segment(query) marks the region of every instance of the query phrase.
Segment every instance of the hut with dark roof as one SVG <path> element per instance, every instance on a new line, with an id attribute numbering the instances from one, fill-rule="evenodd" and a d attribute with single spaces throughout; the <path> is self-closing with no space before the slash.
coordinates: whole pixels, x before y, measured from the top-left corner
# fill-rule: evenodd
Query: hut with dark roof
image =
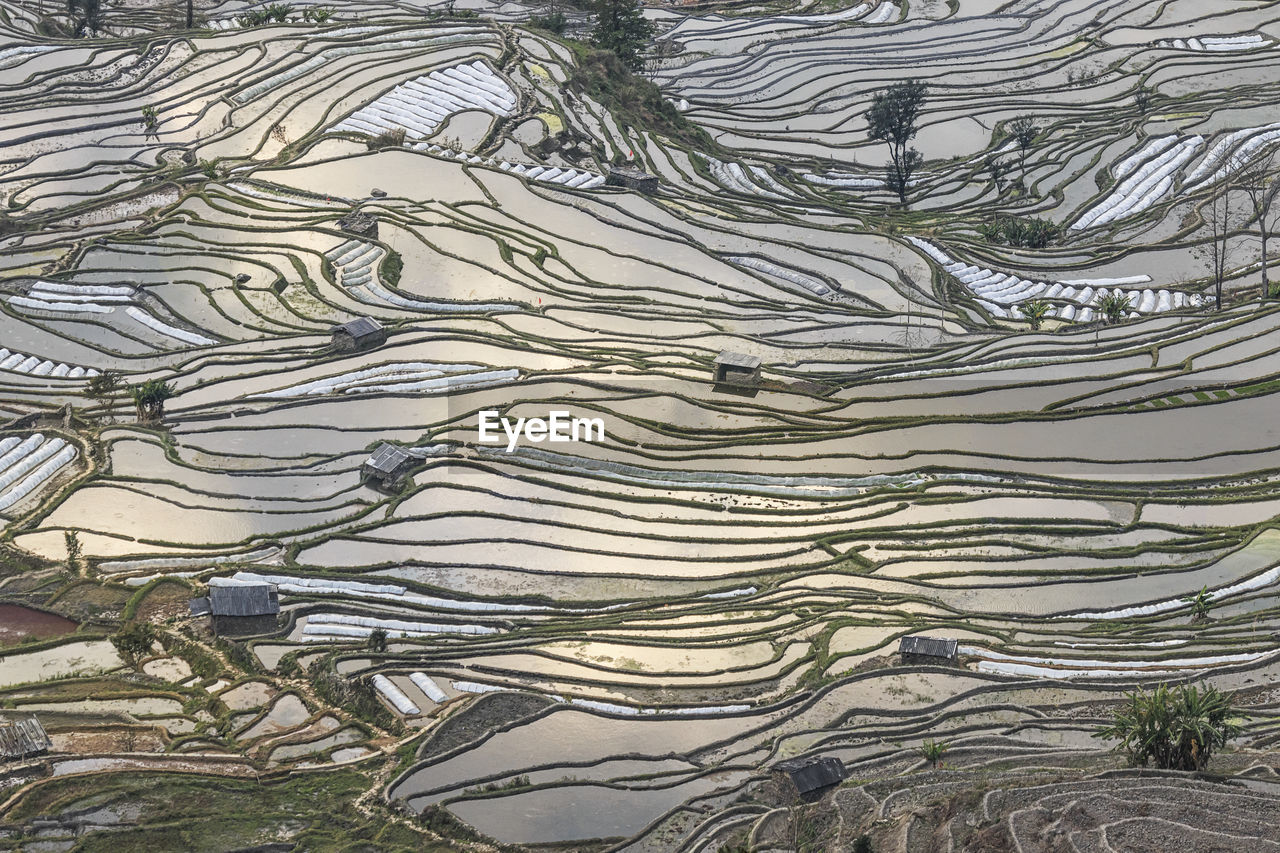
<path id="1" fill-rule="evenodd" d="M 362 466 L 362 480 L 383 489 L 393 490 L 398 488 L 417 460 L 403 448 L 396 445 L 383 442 L 365 461 Z"/>
<path id="2" fill-rule="evenodd" d="M 761 377 L 761 359 L 754 356 L 726 351 L 721 351 L 714 360 L 715 372 L 715 382 L 719 384 L 752 386 L 758 383 Z"/>
<path id="3" fill-rule="evenodd" d="M 343 231 L 352 235 L 370 240 L 376 240 L 378 236 L 378 223 L 376 217 L 371 214 L 356 210 L 338 220 L 338 227 Z"/>
<path id="4" fill-rule="evenodd" d="M 900 639 L 899 653 L 903 664 L 912 665 L 956 665 L 958 661 L 958 640 L 952 639 L 917 636 L 907 636 Z"/>
<path id="5" fill-rule="evenodd" d="M 842 763 L 836 758 L 828 756 L 813 758 L 788 760 L 774 765 L 774 770 L 785 775 L 794 787 L 796 792 L 802 799 L 811 800 L 819 798 L 828 789 L 839 784 L 848 776 Z"/>
<path id="6" fill-rule="evenodd" d="M 192 600 L 188 605 L 193 615 L 210 614 L 213 630 L 218 636 L 239 637 L 251 636 L 274 633 L 278 628 L 278 616 L 280 609 L 277 590 L 272 584 L 231 581 L 225 578 L 211 578 L 208 597 Z"/>
<path id="7" fill-rule="evenodd" d="M 623 187 L 650 194 L 657 191 L 659 184 L 657 176 L 648 173 L 641 169 L 630 166 L 611 166 L 606 177 L 606 185 Z"/>
<path id="8" fill-rule="evenodd" d="M 370 317 L 359 317 L 345 323 L 333 326 L 331 330 L 331 345 L 339 351 L 351 352 L 376 348 L 387 341 L 387 331 L 378 321 Z"/>

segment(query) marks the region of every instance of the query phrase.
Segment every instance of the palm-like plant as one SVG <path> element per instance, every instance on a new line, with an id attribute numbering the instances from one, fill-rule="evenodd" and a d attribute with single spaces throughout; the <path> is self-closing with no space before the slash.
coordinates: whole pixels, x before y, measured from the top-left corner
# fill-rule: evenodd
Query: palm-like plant
<path id="1" fill-rule="evenodd" d="M 1199 592 L 1182 597 L 1181 601 L 1191 606 L 1192 614 L 1192 621 L 1201 621 L 1208 618 L 1209 611 L 1213 596 L 1208 590 L 1206 585 Z"/>
<path id="2" fill-rule="evenodd" d="M 943 758 L 950 745 L 947 741 L 937 741 L 930 739 L 926 739 L 917 750 L 922 758 L 930 762 L 933 768 L 937 769 L 941 767 Z"/>
<path id="3" fill-rule="evenodd" d="M 1046 300 L 1037 298 L 1024 301 L 1017 306 L 1019 312 L 1028 322 L 1032 330 L 1039 330 L 1043 323 L 1044 319 L 1052 313 L 1052 305 Z"/>
<path id="4" fill-rule="evenodd" d="M 1173 689 L 1161 683 L 1151 694 L 1143 690 L 1127 694 L 1128 705 L 1117 713 L 1112 724 L 1097 730 L 1095 737 L 1118 742 L 1116 748 L 1125 753 L 1134 765 L 1145 766 L 1152 762 L 1162 770 L 1204 770 L 1214 752 L 1223 747 L 1242 730 L 1232 706 L 1232 696 L 1209 686 L 1202 689 L 1189 684 Z"/>
<path id="5" fill-rule="evenodd" d="M 163 419 L 164 402 L 175 394 L 172 386 L 167 382 L 157 378 L 148 380 L 131 388 L 131 390 L 137 413 L 139 423 L 157 422 Z"/>
<path id="6" fill-rule="evenodd" d="M 1113 324 L 1121 322 L 1128 316 L 1131 306 L 1131 301 L 1128 295 L 1118 290 L 1113 290 L 1101 296 L 1096 303 L 1098 309 L 1108 324 Z"/>

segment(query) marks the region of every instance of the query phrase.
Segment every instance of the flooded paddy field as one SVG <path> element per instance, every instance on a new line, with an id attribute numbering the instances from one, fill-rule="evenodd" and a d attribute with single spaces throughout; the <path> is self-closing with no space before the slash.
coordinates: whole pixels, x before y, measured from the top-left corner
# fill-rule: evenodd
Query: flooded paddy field
<path id="1" fill-rule="evenodd" d="M 657 40 L 638 81 L 588 51 L 589 14 L 568 8 L 563 35 L 531 20 L 546 4 L 342 2 L 263 12 L 241 2 L 196 2 L 192 30 L 156 4 L 107 5 L 102 27 L 75 34 L 60 4 L 0 0 L 0 721 L 37 718 L 51 745 L 0 781 L 0 849 L 89 849 L 112 838 L 138 849 L 440 849 L 490 843 L 569 851 L 849 850 L 867 832 L 879 851 L 1041 849 L 1041 826 L 1056 825 L 1073 790 L 1095 785 L 1079 826 L 1097 850 L 1132 838 L 1107 795 L 1176 822 L 1182 803 L 1206 802 L 1205 837 L 1263 840 L 1274 793 L 1280 573 L 1280 302 L 1262 289 L 1280 276 L 1260 247 L 1268 215 L 1247 202 L 1280 172 L 1280 12 L 1274 3 L 982 0 L 645 7 Z M 1158 682 L 1210 684 L 1235 691 L 1242 732 L 1212 766 L 1239 786 L 1188 778 L 1142 789 L 1093 735 L 1129 689 Z M 887 182 L 888 147 L 866 125 L 875 95 L 911 76 L 928 86 L 911 144 L 922 160 L 900 199 Z M 852 779 L 809 807 L 795 802 L 779 766 L 826 757 Z M 481 428 L 494 417 L 527 424 L 557 412 L 600 424 L 600 435 L 575 441 Z M 956 658 L 923 663 L 898 653 L 903 637 L 955 639 Z M 1050 235 L 1033 247 L 1009 223 Z M 257 596 L 248 616 L 219 609 Z M 810 817 L 816 841 L 793 841 Z"/>

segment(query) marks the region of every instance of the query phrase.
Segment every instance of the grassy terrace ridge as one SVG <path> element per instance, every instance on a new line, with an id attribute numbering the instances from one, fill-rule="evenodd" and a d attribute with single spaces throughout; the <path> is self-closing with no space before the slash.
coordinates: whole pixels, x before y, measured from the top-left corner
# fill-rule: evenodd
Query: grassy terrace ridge
<path id="1" fill-rule="evenodd" d="M 353 804 L 374 782 L 368 771 L 343 770 L 334 772 L 305 774 L 271 780 L 217 779 L 172 773 L 142 773 L 112 776 L 83 776 L 44 782 L 11 808 L 7 818 L 18 826 L 40 816 L 69 815 L 99 810 L 129 815 L 118 823 L 104 817 L 104 830 L 90 834 L 76 844 L 76 850 L 101 851 L 124 849 L 179 850 L 251 847 L 282 838 L 314 850 L 373 849 L 391 851 L 445 851 L 458 847 L 407 821 L 361 810 Z"/>

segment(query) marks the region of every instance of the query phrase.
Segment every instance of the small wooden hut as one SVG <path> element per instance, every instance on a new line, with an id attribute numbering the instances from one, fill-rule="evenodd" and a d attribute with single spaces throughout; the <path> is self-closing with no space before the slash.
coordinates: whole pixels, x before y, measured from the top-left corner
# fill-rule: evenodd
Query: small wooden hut
<path id="1" fill-rule="evenodd" d="M 606 185 L 623 187 L 649 194 L 656 192 L 659 185 L 658 178 L 638 168 L 627 166 L 611 166 L 606 177 Z"/>
<path id="2" fill-rule="evenodd" d="M 836 758 L 828 756 L 803 759 L 797 759 L 781 762 L 774 766 L 774 770 L 785 775 L 794 787 L 797 794 L 803 799 L 810 800 L 818 798 L 828 789 L 839 784 L 848 776 L 842 763 Z"/>
<path id="3" fill-rule="evenodd" d="M 900 639 L 899 653 L 903 664 L 912 665 L 956 665 L 958 661 L 958 640 L 952 639 L 917 636 L 907 636 Z"/>
<path id="4" fill-rule="evenodd" d="M 397 489 L 415 462 L 415 458 L 402 447 L 384 442 L 366 460 L 362 466 L 362 479 L 366 482 L 372 482 L 378 487 L 389 490 Z"/>
<path id="5" fill-rule="evenodd" d="M 352 352 L 376 348 L 387 341 L 387 331 L 378 321 L 370 317 L 359 317 L 331 328 L 331 345 L 339 351 Z"/>
<path id="6" fill-rule="evenodd" d="M 757 384 L 761 377 L 761 359 L 757 357 L 728 351 L 723 351 L 714 358 L 715 372 L 715 383 L 720 384 L 751 386 Z"/>
<path id="7" fill-rule="evenodd" d="M 35 716 L 25 718 L 7 719 L 0 718 L 0 761 L 19 760 L 48 752 L 52 746 L 51 740 Z"/>
<path id="8" fill-rule="evenodd" d="M 280 609 L 277 590 L 272 584 L 234 581 L 224 578 L 211 578 L 206 612 L 211 615 L 213 631 L 219 636 L 242 637 L 274 633 L 278 628 L 278 616 Z M 191 608 L 193 613 L 203 610 L 200 599 L 195 599 Z"/>

